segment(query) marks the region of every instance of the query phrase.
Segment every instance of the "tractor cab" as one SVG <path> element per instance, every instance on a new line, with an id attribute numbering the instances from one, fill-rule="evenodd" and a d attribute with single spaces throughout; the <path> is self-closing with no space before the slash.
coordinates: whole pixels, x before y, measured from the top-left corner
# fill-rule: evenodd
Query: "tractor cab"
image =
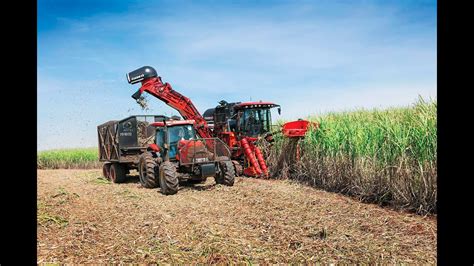
<path id="1" fill-rule="evenodd" d="M 223 157 L 230 158 L 230 152 L 227 146 L 219 138 L 202 138 L 198 137 L 195 127 L 195 120 L 168 120 L 166 121 L 153 123 L 152 126 L 156 126 L 156 132 L 155 139 L 156 149 L 159 153 L 161 158 L 166 161 L 178 162 L 182 166 L 191 164 L 202 163 L 209 163 L 217 161 L 219 157 Z"/>
<path id="2" fill-rule="evenodd" d="M 194 126 L 194 120 L 167 120 L 169 121 L 158 122 L 151 124 L 156 127 L 155 143 L 159 148 L 161 156 L 165 156 L 169 157 L 169 160 L 174 161 L 180 157 L 177 157 L 179 148 L 180 148 L 178 144 L 182 145 L 188 141 L 196 140 L 196 132 Z"/>

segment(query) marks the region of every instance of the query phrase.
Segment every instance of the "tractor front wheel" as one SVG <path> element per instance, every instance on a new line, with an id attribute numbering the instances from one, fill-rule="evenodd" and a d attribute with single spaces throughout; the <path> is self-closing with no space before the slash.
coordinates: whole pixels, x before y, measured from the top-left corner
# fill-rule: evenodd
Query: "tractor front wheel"
<path id="1" fill-rule="evenodd" d="M 235 178 L 235 172 L 233 163 L 229 160 L 225 160 L 227 161 L 220 161 L 219 164 L 220 172 L 215 176 L 215 180 L 217 184 L 222 184 L 228 186 L 233 186 Z"/>
<path id="2" fill-rule="evenodd" d="M 144 153 L 140 156 L 139 163 L 139 180 L 141 185 L 146 188 L 156 188 L 158 185 L 158 180 L 156 179 L 155 170 L 157 166 L 156 162 L 151 154 L 147 152 L 148 153 Z"/>
<path id="3" fill-rule="evenodd" d="M 111 163 L 109 175 L 110 179 L 113 183 L 122 183 L 126 181 L 126 170 L 124 166 L 124 165 L 117 163 L 113 163 L 112 165 Z"/>
<path id="4" fill-rule="evenodd" d="M 162 163 L 161 164 L 159 168 L 159 180 L 161 191 L 164 195 L 172 195 L 177 193 L 179 184 L 178 176 L 176 171 L 176 167 L 170 162 L 166 161 Z"/>

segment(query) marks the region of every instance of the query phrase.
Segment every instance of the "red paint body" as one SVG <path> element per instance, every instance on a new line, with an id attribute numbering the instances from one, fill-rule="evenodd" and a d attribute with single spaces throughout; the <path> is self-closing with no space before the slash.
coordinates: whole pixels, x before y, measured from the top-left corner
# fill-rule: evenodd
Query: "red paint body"
<path id="1" fill-rule="evenodd" d="M 169 83 L 162 83 L 161 78 L 159 77 L 155 77 L 142 81 L 142 85 L 139 92 L 145 91 L 161 100 L 174 109 L 178 111 L 185 120 L 189 120 L 190 119 L 195 120 L 195 127 L 199 135 L 203 138 L 211 138 L 213 137 L 211 133 L 205 120 L 196 108 L 190 99 L 173 90 Z"/>
<path id="2" fill-rule="evenodd" d="M 313 122 L 311 122 L 304 120 L 297 120 L 299 121 L 294 121 L 285 123 L 282 128 L 282 133 L 287 137 L 304 137 L 307 131 L 310 126 L 317 126 L 317 124 Z"/>
<path id="3" fill-rule="evenodd" d="M 299 139 L 303 138 L 305 135 L 308 129 L 311 128 L 315 129 L 319 127 L 319 124 L 314 122 L 310 122 L 305 120 L 298 120 L 296 121 L 288 122 L 283 125 L 282 130 L 283 135 L 290 138 L 299 138 L 297 143 L 296 144 L 296 160 L 300 160 L 300 146 Z"/>
<path id="4" fill-rule="evenodd" d="M 244 173 L 249 172 L 247 173 L 252 173 L 252 176 L 256 174 L 257 175 L 262 175 L 262 170 L 261 170 L 256 158 L 255 157 L 254 150 L 252 150 L 250 145 L 252 145 L 248 142 L 247 138 L 243 138 L 240 142 L 244 152 L 250 163 L 250 166 L 245 169 L 244 168 Z"/>
<path id="5" fill-rule="evenodd" d="M 258 162 L 266 178 L 267 176 L 267 179 L 269 175 L 267 167 L 261 151 L 257 146 L 251 145 L 254 146 L 254 151 Z"/>
<path id="6" fill-rule="evenodd" d="M 206 145 L 201 141 L 197 140 L 181 140 L 178 142 L 178 146 L 177 146 L 179 151 L 176 155 L 176 159 L 181 161 L 182 162 L 187 163 L 191 163 L 191 161 L 189 161 L 189 158 L 188 153 L 195 154 L 195 149 L 200 150 L 207 151 L 206 149 Z M 193 152 L 190 151 L 192 150 Z"/>
<path id="7" fill-rule="evenodd" d="M 228 131 L 224 132 L 220 132 L 222 133 L 218 134 L 218 138 L 219 138 L 223 141 L 230 147 L 238 147 L 238 143 L 234 132 L 231 132 Z"/>

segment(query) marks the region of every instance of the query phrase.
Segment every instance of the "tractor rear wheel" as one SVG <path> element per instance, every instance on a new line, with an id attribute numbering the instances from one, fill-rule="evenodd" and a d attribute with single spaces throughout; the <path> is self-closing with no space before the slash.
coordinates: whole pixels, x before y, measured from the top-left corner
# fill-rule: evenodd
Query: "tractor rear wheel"
<path id="1" fill-rule="evenodd" d="M 243 168 L 241 164 L 240 165 L 239 161 L 233 160 L 232 161 L 234 167 L 235 175 L 237 176 L 241 176 L 243 173 Z"/>
<path id="2" fill-rule="evenodd" d="M 176 170 L 176 168 L 171 162 L 167 161 L 166 161 L 162 163 L 161 164 L 159 168 L 159 180 L 161 191 L 164 195 L 172 195 L 177 193 L 178 189 L 179 182 L 178 177 Z"/>
<path id="3" fill-rule="evenodd" d="M 146 152 L 147 153 L 144 153 L 140 156 L 138 168 L 139 172 L 139 180 L 141 185 L 146 188 L 156 188 L 158 185 L 158 181 L 156 177 L 156 172 L 157 164 L 153 157 L 150 153 Z"/>
<path id="4" fill-rule="evenodd" d="M 235 173 L 234 166 L 232 162 L 233 161 L 228 160 L 224 161 L 224 160 L 219 162 L 220 171 L 219 172 L 215 177 L 215 182 L 218 184 L 222 184 L 228 186 L 233 186 L 235 178 Z"/>
<path id="5" fill-rule="evenodd" d="M 110 167 L 110 173 L 109 171 L 110 180 L 114 183 L 122 183 L 126 181 L 126 170 L 124 166 L 124 165 L 117 163 L 112 163 Z"/>
<path id="6" fill-rule="evenodd" d="M 110 178 L 110 171 L 111 163 L 104 163 L 103 167 L 102 171 L 103 169 L 103 177 L 109 180 Z"/>

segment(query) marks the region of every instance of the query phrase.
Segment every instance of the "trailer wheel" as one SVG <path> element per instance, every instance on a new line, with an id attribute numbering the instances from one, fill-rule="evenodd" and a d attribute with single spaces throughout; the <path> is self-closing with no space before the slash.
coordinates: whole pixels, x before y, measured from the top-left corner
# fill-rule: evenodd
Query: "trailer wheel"
<path id="1" fill-rule="evenodd" d="M 124 165 L 117 163 L 112 163 L 110 167 L 110 173 L 109 171 L 110 180 L 114 183 L 122 183 L 126 181 L 126 170 L 124 166 Z"/>
<path id="2" fill-rule="evenodd" d="M 241 164 L 240 165 L 239 161 L 233 160 L 232 161 L 234 167 L 235 175 L 237 176 L 241 176 L 243 173 L 243 168 Z"/>
<path id="3" fill-rule="evenodd" d="M 233 186 L 235 178 L 235 174 L 233 162 L 229 160 L 226 161 L 221 161 L 219 162 L 220 172 L 215 176 L 215 180 L 217 184 L 222 184 L 228 186 Z"/>
<path id="4" fill-rule="evenodd" d="M 146 152 L 148 153 L 144 153 L 140 156 L 138 169 L 139 171 L 139 180 L 141 185 L 146 188 L 156 188 L 158 185 L 158 181 L 156 178 L 156 172 L 155 170 L 157 166 L 156 162 L 150 153 Z"/>
<path id="5" fill-rule="evenodd" d="M 110 180 L 110 170 L 111 164 L 109 163 L 104 163 L 103 167 L 102 171 L 103 169 L 103 177 L 109 180 Z"/>
<path id="6" fill-rule="evenodd" d="M 171 162 L 167 161 L 166 161 L 162 163 L 161 164 L 159 168 L 159 179 L 161 191 L 162 194 L 169 195 L 176 194 L 178 190 L 179 181 L 177 175 L 176 168 Z"/>

